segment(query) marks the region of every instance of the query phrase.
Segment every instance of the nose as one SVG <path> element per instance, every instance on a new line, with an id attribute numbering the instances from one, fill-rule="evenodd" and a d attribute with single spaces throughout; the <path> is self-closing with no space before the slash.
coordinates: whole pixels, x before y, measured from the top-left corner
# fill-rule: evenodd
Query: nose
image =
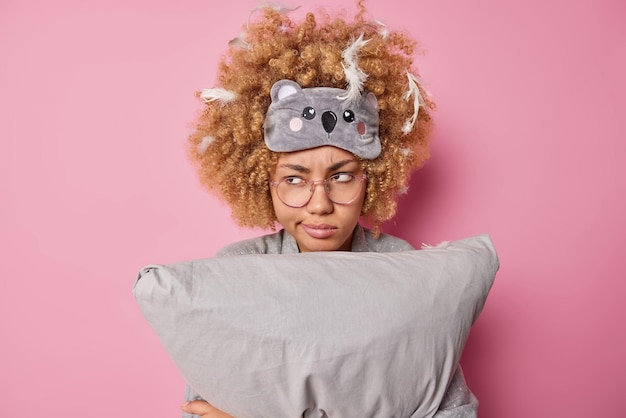
<path id="1" fill-rule="evenodd" d="M 331 111 L 327 111 L 322 114 L 321 120 L 322 118 L 322 124 L 325 131 L 330 134 L 334 129 L 336 125 L 337 121 L 337 116 Z"/>
<path id="2" fill-rule="evenodd" d="M 324 184 L 321 182 L 313 182 L 311 185 L 312 192 L 311 197 L 309 201 L 306 206 L 308 212 L 312 214 L 316 214 L 318 215 L 331 213 L 333 210 L 333 202 L 329 198 L 326 192 Z"/>

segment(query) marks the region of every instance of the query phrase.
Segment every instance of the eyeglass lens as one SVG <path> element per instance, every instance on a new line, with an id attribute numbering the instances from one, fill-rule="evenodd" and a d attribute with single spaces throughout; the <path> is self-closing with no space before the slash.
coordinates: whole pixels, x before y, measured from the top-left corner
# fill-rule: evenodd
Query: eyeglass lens
<path id="1" fill-rule="evenodd" d="M 316 181 L 309 181 L 298 178 L 288 178 L 283 180 L 276 185 L 277 193 L 282 202 L 289 206 L 297 207 L 301 207 L 307 204 L 314 192 L 317 185 L 323 186 L 328 197 L 331 201 L 337 204 L 348 204 L 356 198 L 361 190 L 361 186 L 364 176 L 361 178 L 348 173 L 341 173 L 332 176 L 324 180 Z"/>

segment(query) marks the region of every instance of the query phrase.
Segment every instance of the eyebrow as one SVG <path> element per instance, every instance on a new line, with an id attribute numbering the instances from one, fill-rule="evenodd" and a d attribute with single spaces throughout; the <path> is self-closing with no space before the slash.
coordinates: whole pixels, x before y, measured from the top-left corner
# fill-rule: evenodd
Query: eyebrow
<path id="1" fill-rule="evenodd" d="M 301 173 L 310 173 L 311 171 L 310 169 L 304 166 L 297 164 L 291 164 L 287 163 L 285 164 L 280 164 L 279 167 L 288 168 Z M 328 167 L 326 171 L 333 171 L 339 169 L 348 164 L 352 162 L 358 162 L 353 159 L 347 159 L 338 162 Z"/>

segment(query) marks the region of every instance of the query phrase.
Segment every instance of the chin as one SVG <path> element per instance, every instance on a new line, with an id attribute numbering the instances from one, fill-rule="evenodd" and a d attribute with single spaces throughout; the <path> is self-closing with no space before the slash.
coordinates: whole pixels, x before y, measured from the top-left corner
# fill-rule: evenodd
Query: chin
<path id="1" fill-rule="evenodd" d="M 316 240 L 312 241 L 309 239 L 302 241 L 302 246 L 306 248 L 306 250 L 301 252 L 307 252 L 307 251 L 311 252 L 334 251 L 341 251 L 341 247 L 343 246 L 344 242 L 338 242 L 335 240 Z"/>

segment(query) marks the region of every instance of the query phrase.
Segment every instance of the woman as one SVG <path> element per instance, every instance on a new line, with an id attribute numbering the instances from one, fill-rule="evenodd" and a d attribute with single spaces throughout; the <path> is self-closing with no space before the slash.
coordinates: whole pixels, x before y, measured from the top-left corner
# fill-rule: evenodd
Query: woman
<path id="1" fill-rule="evenodd" d="M 397 196 L 407 189 L 410 173 L 428 159 L 428 141 L 432 126 L 429 110 L 434 106 L 419 83 L 412 65 L 413 41 L 406 35 L 390 31 L 381 23 L 365 20 L 363 3 L 359 2 L 359 11 L 353 22 L 338 18 L 332 19 L 322 12 L 323 24 L 319 26 L 315 16 L 309 12 L 302 23 L 294 23 L 280 9 L 267 8 L 260 20 L 248 23 L 243 36 L 231 42 L 230 51 L 220 64 L 219 87 L 202 91 L 199 95 L 207 104 L 190 139 L 190 154 L 197 167 L 202 183 L 228 203 L 234 219 L 242 226 L 276 229 L 276 224 L 283 226 L 278 232 L 230 245 L 218 255 L 323 251 L 366 251 L 387 252 L 413 249 L 406 241 L 381 233 L 380 224 L 395 215 Z M 459 367 L 435 417 L 476 417 L 477 401 L 467 387 Z M 229 417 L 228 413 L 215 409 L 188 387 L 185 404 L 181 407 L 186 417 Z M 368 224 L 370 229 L 361 227 L 360 220 Z"/>

